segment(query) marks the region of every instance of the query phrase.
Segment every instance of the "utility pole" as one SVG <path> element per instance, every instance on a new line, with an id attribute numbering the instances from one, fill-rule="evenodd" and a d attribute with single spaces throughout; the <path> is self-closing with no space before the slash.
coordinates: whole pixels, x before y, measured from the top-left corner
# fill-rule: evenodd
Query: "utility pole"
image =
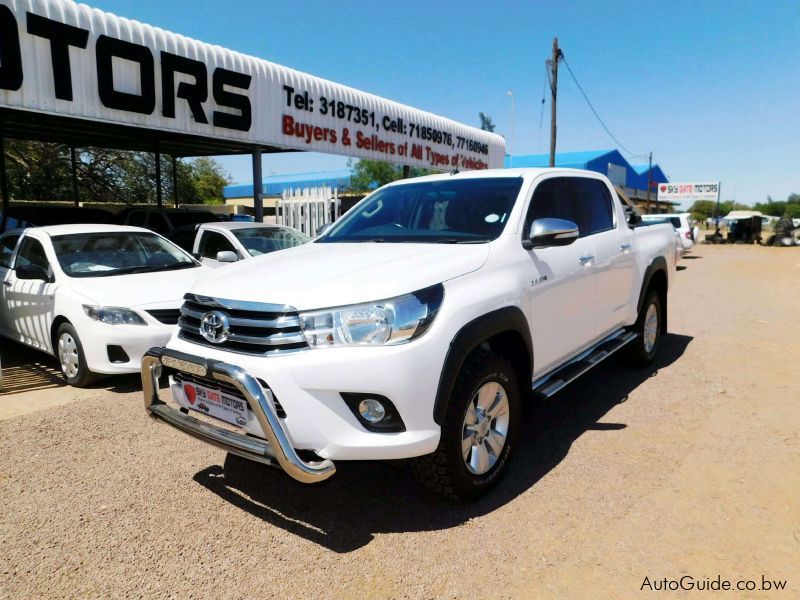
<path id="1" fill-rule="evenodd" d="M 649 154 L 648 173 L 647 182 L 646 199 L 646 203 L 648 212 L 650 208 L 650 192 L 652 184 L 652 152 L 650 152 Z M 658 201 L 656 207 L 658 210 Z"/>
<path id="2" fill-rule="evenodd" d="M 558 38 L 554 37 L 553 44 L 552 58 L 549 62 L 549 67 L 551 71 L 550 85 L 551 89 L 551 127 L 549 167 L 555 167 L 556 134 L 557 130 L 556 123 L 557 91 L 558 75 L 558 64 L 560 59 L 563 55 L 558 45 Z"/>

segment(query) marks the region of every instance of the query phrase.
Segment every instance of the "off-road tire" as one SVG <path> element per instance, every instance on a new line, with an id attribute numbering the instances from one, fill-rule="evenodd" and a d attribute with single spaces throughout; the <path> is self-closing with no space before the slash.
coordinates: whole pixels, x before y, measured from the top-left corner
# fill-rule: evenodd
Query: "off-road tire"
<path id="1" fill-rule="evenodd" d="M 625 356 L 630 364 L 640 367 L 650 365 L 653 361 L 658 351 L 663 330 L 663 318 L 661 298 L 655 290 L 651 289 L 647 292 L 636 322 L 630 330 L 637 334 L 637 338 L 627 344 L 625 348 Z M 652 347 L 648 350 L 645 341 L 645 323 L 649 307 L 654 304 L 657 318 L 657 328 L 655 342 Z"/>
<path id="2" fill-rule="evenodd" d="M 443 423 L 439 445 L 434 453 L 415 459 L 412 463 L 412 470 L 417 481 L 428 490 L 450 501 L 467 501 L 477 499 L 496 485 L 507 465 L 515 440 L 520 421 L 520 392 L 516 374 L 511 364 L 501 356 L 483 349 L 476 349 L 464 362 L 453 389 Z M 463 432 L 463 425 L 467 407 L 481 386 L 492 381 L 500 383 L 506 392 L 509 405 L 509 421 L 505 444 L 492 468 L 482 475 L 475 475 L 468 470 L 462 455 L 461 443 Z"/>

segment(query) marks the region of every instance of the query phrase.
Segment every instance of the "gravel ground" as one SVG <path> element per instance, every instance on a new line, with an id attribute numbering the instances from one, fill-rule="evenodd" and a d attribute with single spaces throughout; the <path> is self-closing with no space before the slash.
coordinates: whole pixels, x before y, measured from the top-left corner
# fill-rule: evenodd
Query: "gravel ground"
<path id="1" fill-rule="evenodd" d="M 341 464 L 336 478 L 318 487 L 302 487 L 278 472 L 255 468 L 235 476 L 223 470 L 223 453 L 146 418 L 135 386 L 121 393 L 99 389 L 94 397 L 0 422 L 0 598 L 103 597 L 256 597 L 413 598 L 626 597 L 638 594 L 643 582 L 690 575 L 696 579 L 788 579 L 787 592 L 765 596 L 796 597 L 800 594 L 800 385 L 797 373 L 800 356 L 800 252 L 793 249 L 701 246 L 681 264 L 671 296 L 670 327 L 655 368 L 634 371 L 612 359 L 532 413 L 506 478 L 492 495 L 472 505 L 444 505 L 417 489 L 407 469 L 387 464 Z"/>

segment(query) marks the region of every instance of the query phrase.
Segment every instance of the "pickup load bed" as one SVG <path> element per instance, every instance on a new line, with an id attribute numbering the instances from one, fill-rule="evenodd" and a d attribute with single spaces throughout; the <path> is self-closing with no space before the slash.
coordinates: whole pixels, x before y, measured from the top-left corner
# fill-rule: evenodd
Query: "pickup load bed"
<path id="1" fill-rule="evenodd" d="M 235 264 L 206 277 L 187 293 L 178 330 L 165 348 L 153 348 L 143 361 L 144 403 L 149 414 L 229 452 L 230 469 L 242 458 L 280 467 L 300 482 L 319 482 L 334 474 L 336 460 L 411 459 L 420 483 L 448 498 L 473 499 L 491 488 L 507 467 L 519 426 L 521 404 L 551 395 L 614 352 L 624 350 L 634 364 L 652 361 L 667 325 L 667 293 L 675 265 L 673 226 L 630 227 L 612 184 L 600 174 L 566 169 L 507 169 L 432 176 L 393 183 L 370 194 L 315 242 Z M 171 399 L 158 398 L 157 377 L 170 375 Z"/>

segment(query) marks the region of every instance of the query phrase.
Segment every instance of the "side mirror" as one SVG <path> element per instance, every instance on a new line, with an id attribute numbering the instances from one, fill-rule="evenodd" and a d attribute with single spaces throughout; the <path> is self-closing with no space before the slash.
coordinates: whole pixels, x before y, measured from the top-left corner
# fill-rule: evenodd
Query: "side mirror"
<path id="1" fill-rule="evenodd" d="M 216 259 L 218 262 L 229 263 L 238 262 L 239 258 L 236 252 L 230 251 L 219 251 L 216 255 Z"/>
<path id="2" fill-rule="evenodd" d="M 41 266 L 35 265 L 20 265 L 15 268 L 15 274 L 18 280 L 41 280 L 47 282 L 51 279 L 48 274 Z"/>
<path id="3" fill-rule="evenodd" d="M 523 242 L 523 246 L 527 249 L 542 248 L 554 246 L 565 246 L 574 242 L 579 236 L 579 228 L 574 222 L 562 219 L 548 218 L 544 218 L 535 220 L 531 227 L 529 239 Z"/>
<path id="4" fill-rule="evenodd" d="M 315 233 L 316 237 L 319 237 L 325 234 L 333 225 L 333 223 L 327 223 L 316 229 Z"/>

